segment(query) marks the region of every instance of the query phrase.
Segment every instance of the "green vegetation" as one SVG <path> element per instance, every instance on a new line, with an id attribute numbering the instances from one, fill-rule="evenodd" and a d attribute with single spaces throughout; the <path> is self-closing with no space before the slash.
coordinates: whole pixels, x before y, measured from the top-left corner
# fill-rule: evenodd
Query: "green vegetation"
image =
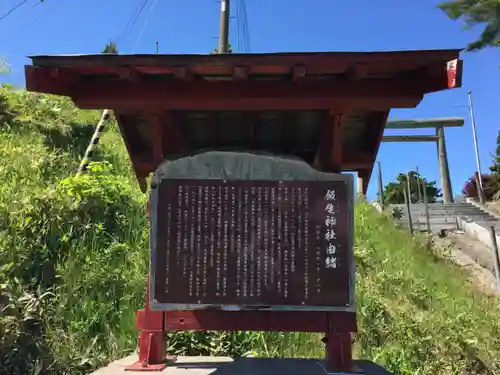
<path id="1" fill-rule="evenodd" d="M 424 198 L 424 186 L 429 204 L 437 201 L 438 198 L 443 197 L 440 189 L 436 187 L 436 181 L 428 181 L 415 171 L 411 171 L 406 174 L 400 173 L 396 178 L 396 182 L 392 182 L 386 185 L 384 189 L 384 204 L 405 204 L 405 194 L 408 190 L 407 183 L 409 177 L 411 197 L 411 203 L 423 202 Z"/>
<path id="2" fill-rule="evenodd" d="M 500 130 L 497 135 L 495 153 L 491 156 L 493 157 L 492 164 L 489 168 L 492 173 L 495 174 L 499 174 L 500 176 Z"/>
<path id="3" fill-rule="evenodd" d="M 493 201 L 500 200 L 500 132 L 498 132 L 496 149 L 494 154 L 492 154 L 492 164 L 489 168 L 491 172 L 490 174 L 481 174 L 484 198 L 487 201 Z M 479 200 L 479 190 L 476 184 L 476 175 L 472 175 L 465 183 L 462 190 L 464 196 Z"/>
<path id="4" fill-rule="evenodd" d="M 479 39 L 471 43 L 467 46 L 467 50 L 472 51 L 476 51 L 488 47 L 496 47 L 500 46 L 500 2 L 497 0 L 449 0 L 438 5 L 452 20 L 464 19 L 467 29 L 479 25 L 485 25 Z"/>
<path id="5" fill-rule="evenodd" d="M 145 196 L 140 193 L 130 168 L 123 144 L 113 124 L 102 138 L 90 172 L 79 178 L 73 177 L 99 116 L 98 112 L 78 111 L 65 99 L 0 88 L 0 94 L 5 103 L 0 106 L 0 292 L 0 374 L 85 374 L 97 367 L 131 352 L 136 347 L 135 310 L 143 305 L 147 266 L 147 224 L 144 217 Z M 423 240 L 418 238 L 412 242 L 407 232 L 396 229 L 390 218 L 373 210 L 361 201 L 356 208 L 356 256 L 358 267 L 357 287 L 359 326 L 355 347 L 356 356 L 372 359 L 398 374 L 492 374 L 500 372 L 500 308 L 497 300 L 480 295 L 468 284 L 462 271 L 441 261 L 428 250 Z M 248 351 L 267 356 L 322 356 L 320 335 L 303 334 L 237 333 L 183 333 L 170 336 L 169 349 L 172 353 L 244 355 Z"/>
<path id="6" fill-rule="evenodd" d="M 118 50 L 116 43 L 112 41 L 111 41 L 107 43 L 106 44 L 104 48 L 101 53 L 106 54 L 117 54 L 119 53 Z"/>

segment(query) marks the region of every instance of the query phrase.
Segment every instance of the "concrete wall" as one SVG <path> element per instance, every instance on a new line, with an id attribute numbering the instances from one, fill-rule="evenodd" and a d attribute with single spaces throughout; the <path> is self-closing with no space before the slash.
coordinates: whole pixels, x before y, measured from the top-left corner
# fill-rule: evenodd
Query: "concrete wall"
<path id="1" fill-rule="evenodd" d="M 487 246 L 491 249 L 493 248 L 493 239 L 490 233 L 490 229 L 485 227 L 478 224 L 469 218 L 465 217 L 458 217 L 457 220 L 458 228 L 464 232 L 471 237 L 476 239 Z M 497 244 L 500 244 L 500 238 L 499 233 L 496 233 L 496 238 Z"/>

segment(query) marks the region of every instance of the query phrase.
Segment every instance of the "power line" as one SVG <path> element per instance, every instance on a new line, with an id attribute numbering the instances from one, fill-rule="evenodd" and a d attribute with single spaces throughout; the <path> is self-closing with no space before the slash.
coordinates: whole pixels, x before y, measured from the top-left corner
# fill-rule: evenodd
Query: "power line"
<path id="1" fill-rule="evenodd" d="M 133 13 L 132 14 L 124 28 L 118 38 L 118 40 L 119 40 L 126 35 L 125 34 L 131 30 L 135 25 L 137 21 L 147 4 L 149 0 L 144 0 L 140 1 L 137 7 Z"/>
<path id="2" fill-rule="evenodd" d="M 244 28 L 245 32 L 244 33 L 245 37 L 244 42 L 245 40 L 245 52 L 251 52 L 250 35 L 249 26 L 248 22 L 247 11 L 246 0 L 241 0 L 243 3 L 243 10 Z"/>
<path id="3" fill-rule="evenodd" d="M 238 51 L 243 52 L 250 52 L 250 40 L 249 33 L 248 20 L 246 6 L 246 0 L 238 0 L 236 7 L 237 17 L 237 43 Z"/>
<path id="4" fill-rule="evenodd" d="M 157 0 L 154 0 L 150 8 L 147 16 L 146 17 L 145 21 L 141 30 L 136 41 L 136 43 L 134 47 L 134 52 L 135 52 L 144 32 L 148 23 L 150 17 L 154 9 L 157 2 Z"/>
<path id="5" fill-rule="evenodd" d="M 22 1 L 7 12 L 3 15 L 0 17 L 0 21 L 1 21 L 18 9 L 20 7 L 29 1 L 30 0 L 22 0 Z M 40 1 L 42 2 L 44 0 Z"/>
<path id="6" fill-rule="evenodd" d="M 242 31 L 241 12 L 241 1 L 237 1 L 236 5 L 236 9 L 237 31 L 237 42 L 236 46 L 238 51 L 241 52 L 242 50 L 242 43 L 243 45 L 242 38 Z"/>
<path id="7" fill-rule="evenodd" d="M 24 19 L 25 22 L 20 24 L 16 24 L 9 35 L 14 34 L 21 30 L 25 29 L 26 27 L 35 23 L 43 17 L 51 13 L 54 9 L 62 4 L 67 3 L 63 0 L 58 0 L 53 3 L 50 7 L 40 12 L 33 18 Z M 46 1 L 42 0 L 36 4 L 32 6 L 32 9 L 45 2 Z M 5 43 L 6 41 L 4 38 L 0 38 L 1 43 Z M 8 38 L 7 43 L 12 41 L 12 38 Z"/>
<path id="8" fill-rule="evenodd" d="M 41 14 L 38 15 L 32 22 L 38 21 L 42 16 L 45 16 L 52 12 L 57 6 L 61 4 L 61 2 L 64 2 L 64 0 L 62 1 L 54 2 L 51 7 L 47 9 L 45 13 Z M 36 4 L 38 5 L 44 2 L 43 1 L 43 0 Z M 35 4 L 34 8 L 36 6 Z"/>

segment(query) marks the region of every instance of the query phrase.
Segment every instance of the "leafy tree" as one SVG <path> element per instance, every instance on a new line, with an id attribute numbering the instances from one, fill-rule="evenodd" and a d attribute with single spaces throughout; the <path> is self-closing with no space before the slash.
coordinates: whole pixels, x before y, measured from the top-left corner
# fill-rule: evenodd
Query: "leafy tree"
<path id="1" fill-rule="evenodd" d="M 495 153 L 493 156 L 493 165 L 489 168 L 492 173 L 500 175 L 500 132 L 499 130 L 497 137 L 497 144 L 496 148 Z"/>
<path id="2" fill-rule="evenodd" d="M 481 174 L 483 190 L 485 200 L 489 201 L 493 200 L 500 190 L 500 174 Z M 475 176 L 473 176 L 468 179 L 464 185 L 462 192 L 465 196 L 470 198 L 479 199 Z"/>
<path id="3" fill-rule="evenodd" d="M 436 181 L 428 181 L 422 177 L 415 171 L 409 171 L 410 179 L 411 202 L 415 203 L 419 202 L 419 184 L 423 201 L 424 189 L 423 191 L 424 185 L 427 196 L 428 202 L 433 203 L 442 196 L 441 190 L 436 187 Z M 397 177 L 395 182 L 390 183 L 384 187 L 384 202 L 387 204 L 401 204 L 405 203 L 404 196 L 404 191 L 407 190 L 407 174 L 400 173 Z"/>
<path id="4" fill-rule="evenodd" d="M 118 49 L 116 43 L 115 43 L 111 41 L 105 45 L 105 47 L 101 53 L 106 54 L 118 54 Z"/>
<path id="5" fill-rule="evenodd" d="M 467 51 L 475 51 L 487 47 L 496 47 L 500 46 L 500 0 L 453 0 L 446 1 L 438 5 L 452 20 L 464 19 L 467 29 L 477 25 L 486 25 L 479 39 L 471 43 L 467 47 Z"/>

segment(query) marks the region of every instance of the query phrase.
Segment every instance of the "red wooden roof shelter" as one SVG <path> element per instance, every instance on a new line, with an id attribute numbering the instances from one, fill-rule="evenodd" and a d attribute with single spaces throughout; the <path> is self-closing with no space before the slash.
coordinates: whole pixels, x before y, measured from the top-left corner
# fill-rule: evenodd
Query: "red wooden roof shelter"
<path id="1" fill-rule="evenodd" d="M 146 179 L 164 159 L 207 150 L 222 149 L 263 151 L 299 157 L 319 170 L 331 172 L 357 171 L 366 190 L 390 109 L 416 107 L 425 94 L 461 86 L 462 66 L 458 50 L 355 53 L 296 53 L 197 55 L 122 55 L 40 56 L 32 57 L 33 65 L 26 67 L 27 90 L 69 96 L 80 107 L 90 109 L 110 109 L 114 112 L 142 190 L 146 190 Z M 137 313 L 137 326 L 140 332 L 139 361 L 127 369 L 158 370 L 165 368 L 165 335 L 167 331 L 186 330 L 255 330 L 323 332 L 330 370 L 346 372 L 352 368 L 351 333 L 357 331 L 355 310 L 321 311 L 221 311 L 217 310 L 175 311 L 152 310 L 149 306 L 149 286 L 146 307 Z"/>
<path id="2" fill-rule="evenodd" d="M 141 188 L 145 190 L 146 178 L 164 158 L 206 149 L 257 150 L 297 156 L 324 172 L 357 171 L 366 190 L 390 108 L 409 108 L 417 106 L 425 94 L 461 86 L 462 67 L 458 50 L 437 50 L 381 52 L 272 53 L 268 54 L 180 55 L 116 55 L 110 54 L 63 56 L 31 56 L 33 65 L 26 66 L 26 85 L 28 90 L 71 97 L 78 107 L 89 109 L 112 109 L 117 119 Z"/>

